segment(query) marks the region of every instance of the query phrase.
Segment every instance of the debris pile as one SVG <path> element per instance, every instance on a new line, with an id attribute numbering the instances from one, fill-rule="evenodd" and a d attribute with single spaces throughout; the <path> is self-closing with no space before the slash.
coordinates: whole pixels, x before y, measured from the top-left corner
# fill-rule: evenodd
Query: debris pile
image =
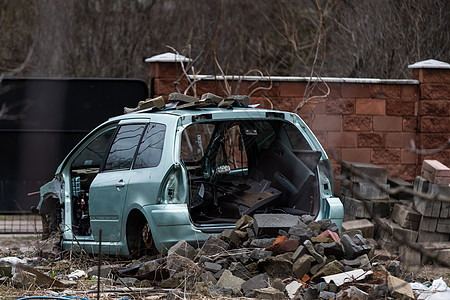
<path id="1" fill-rule="evenodd" d="M 448 261 L 450 257 L 450 202 L 440 201 L 445 198 L 450 199 L 450 168 L 435 160 L 424 160 L 422 168 L 421 176 L 417 176 L 413 184 L 397 178 L 387 178 L 387 172 L 385 168 L 369 164 L 343 162 L 342 167 L 342 174 L 345 179 L 341 184 L 341 200 L 344 205 L 345 216 L 342 231 L 360 230 L 365 238 L 370 239 L 375 238 L 379 247 L 386 250 L 394 257 L 398 257 L 405 263 L 409 265 L 419 265 L 431 262 L 429 257 L 414 249 L 421 247 L 428 251 L 442 261 Z M 412 190 L 423 195 L 408 193 L 403 191 L 390 195 L 386 193 L 386 189 L 399 187 Z M 412 248 L 405 244 L 411 244 Z M 377 222 L 374 218 L 379 218 Z"/>
<path id="2" fill-rule="evenodd" d="M 314 217 L 307 215 L 299 216 L 283 214 L 257 214 L 252 217 L 246 215 L 238 220 L 234 229 L 225 230 L 218 236 L 211 235 L 201 247 L 196 248 L 184 241 L 180 241 L 169 249 L 166 256 L 146 256 L 126 264 L 94 266 L 86 270 L 71 270 L 68 274 L 54 273 L 55 267 L 45 269 L 42 259 L 20 259 L 13 257 L 5 257 L 0 260 L 1 267 L 3 284 L 13 286 L 18 289 L 32 291 L 38 288 L 46 288 L 45 294 L 54 294 L 53 289 L 76 295 L 75 289 L 88 286 L 92 291 L 83 294 L 95 294 L 97 280 L 101 280 L 101 290 L 110 293 L 133 292 L 145 295 L 164 292 L 163 297 L 174 299 L 181 297 L 200 295 L 213 298 L 222 297 L 249 297 L 269 299 L 357 299 L 375 299 L 389 297 L 413 299 L 415 294 L 428 296 L 438 292 L 447 295 L 450 291 L 446 285 L 438 282 L 432 286 L 416 282 L 411 284 L 400 278 L 400 265 L 395 263 L 385 267 L 374 256 L 374 247 L 357 231 L 339 234 L 338 226 L 329 220 L 314 221 Z M 70 270 L 70 262 L 62 260 L 58 262 L 60 270 Z"/>

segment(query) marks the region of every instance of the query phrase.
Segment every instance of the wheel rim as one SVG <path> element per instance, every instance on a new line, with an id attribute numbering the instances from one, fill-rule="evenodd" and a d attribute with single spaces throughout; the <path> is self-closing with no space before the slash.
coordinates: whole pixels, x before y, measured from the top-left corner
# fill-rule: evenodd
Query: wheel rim
<path id="1" fill-rule="evenodd" d="M 150 227 L 147 221 L 142 230 L 142 239 L 144 243 L 146 248 L 148 249 L 152 248 L 154 243 L 150 228 Z"/>

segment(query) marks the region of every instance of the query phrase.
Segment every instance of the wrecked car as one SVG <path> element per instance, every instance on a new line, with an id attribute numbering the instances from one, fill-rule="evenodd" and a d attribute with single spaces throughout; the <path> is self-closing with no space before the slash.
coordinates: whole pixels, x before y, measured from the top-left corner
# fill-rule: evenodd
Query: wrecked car
<path id="1" fill-rule="evenodd" d="M 201 99 L 174 93 L 169 96 L 169 105 L 151 103 L 150 108 L 128 110 L 132 112 L 110 119 L 93 130 L 71 151 L 58 168 L 54 179 L 41 187 L 38 212 L 43 218 L 46 232 L 60 231 L 62 248 L 83 249 L 92 253 L 98 252 L 100 236 L 102 253 L 125 255 L 141 255 L 145 253 L 166 253 L 168 248 L 181 239 L 195 245 L 201 244 L 208 236 L 235 227 L 235 223 L 241 216 L 259 213 L 281 213 L 297 215 L 309 214 L 318 219 L 330 219 L 340 227 L 343 216 L 343 207 L 339 199 L 332 196 L 333 186 L 332 171 L 327 155 L 311 131 L 297 114 L 251 107 L 247 96 L 236 96 L 225 99 L 207 93 Z"/>

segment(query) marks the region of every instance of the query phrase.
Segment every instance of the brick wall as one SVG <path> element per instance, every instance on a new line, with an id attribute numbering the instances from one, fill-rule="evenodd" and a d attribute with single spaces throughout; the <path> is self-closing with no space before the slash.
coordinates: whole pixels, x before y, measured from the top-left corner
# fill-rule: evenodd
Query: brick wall
<path id="1" fill-rule="evenodd" d="M 427 159 L 437 159 L 446 165 L 450 165 L 450 148 L 432 155 L 422 155 L 407 151 L 413 141 L 417 148 L 438 148 L 450 138 L 450 64 L 448 68 L 413 68 L 413 80 L 354 79 L 344 78 L 322 78 L 328 84 L 318 83 L 311 95 L 321 95 L 329 86 L 330 92 L 327 100 L 320 103 L 310 103 L 302 107 L 299 114 L 314 132 L 330 157 L 335 175 L 340 173 L 339 160 L 371 163 L 386 167 L 389 177 L 399 177 L 411 182 L 420 171 L 422 160 Z M 237 77 L 227 76 L 227 81 L 235 94 L 239 88 L 239 94 L 248 94 L 257 87 L 272 88 L 254 92 L 251 97 L 252 103 L 261 103 L 261 107 L 293 111 L 302 100 L 307 84 L 307 78 L 291 77 L 278 77 L 264 78 L 255 83 L 255 78 L 243 78 L 240 82 Z M 153 96 L 166 95 L 174 91 L 174 82 L 182 73 L 180 63 L 151 61 L 150 66 L 150 88 Z M 205 77 L 196 84 L 197 95 L 209 92 L 224 96 L 224 78 Z M 182 80 L 180 84 L 180 90 L 184 91 L 188 81 Z"/>

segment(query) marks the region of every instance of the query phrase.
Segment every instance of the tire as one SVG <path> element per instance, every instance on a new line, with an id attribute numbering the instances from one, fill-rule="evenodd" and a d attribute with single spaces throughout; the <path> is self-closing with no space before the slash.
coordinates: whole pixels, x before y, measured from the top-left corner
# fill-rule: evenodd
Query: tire
<path id="1" fill-rule="evenodd" d="M 154 255 L 158 254 L 152 235 L 150 226 L 145 217 L 139 212 L 134 211 L 129 214 L 127 222 L 126 235 L 127 244 L 130 257 L 135 258 L 140 257 L 144 255 Z"/>

